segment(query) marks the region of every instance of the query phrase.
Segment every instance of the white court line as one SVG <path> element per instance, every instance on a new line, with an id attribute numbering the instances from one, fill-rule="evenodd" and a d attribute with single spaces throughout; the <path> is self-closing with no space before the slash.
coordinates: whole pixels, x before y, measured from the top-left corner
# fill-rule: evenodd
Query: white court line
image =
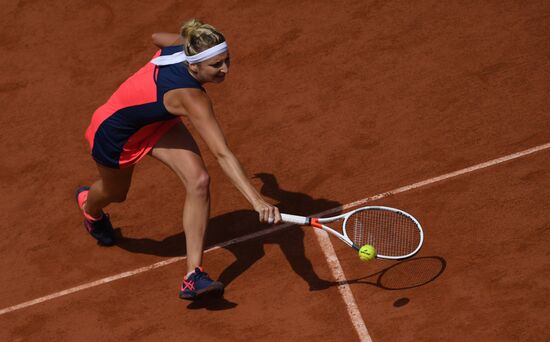
<path id="1" fill-rule="evenodd" d="M 350 287 L 349 284 L 345 283 L 346 278 L 342 267 L 341 266 L 327 232 L 320 229 L 315 229 L 316 236 L 329 265 L 332 275 L 339 284 L 337 287 L 346 305 L 347 311 L 359 337 L 360 341 L 365 342 L 372 342 L 371 338 L 356 302 Z"/>
<path id="2" fill-rule="evenodd" d="M 416 183 L 366 198 L 335 208 L 311 216 L 323 216 L 358 206 L 368 202 L 384 198 L 389 196 L 418 188 L 444 180 L 492 166 L 550 148 L 550 142 L 533 148 L 512 154 L 483 163 Z M 171 264 L 185 259 L 185 256 L 172 258 L 147 266 L 101 279 L 58 292 L 26 302 L 5 308 L 0 310 L 1 315 L 31 306 L 60 297 L 86 289 L 104 284 L 128 277 Z M 205 250 L 206 253 L 231 245 L 266 235 L 293 226 L 290 224 L 283 224 L 224 242 Z"/>

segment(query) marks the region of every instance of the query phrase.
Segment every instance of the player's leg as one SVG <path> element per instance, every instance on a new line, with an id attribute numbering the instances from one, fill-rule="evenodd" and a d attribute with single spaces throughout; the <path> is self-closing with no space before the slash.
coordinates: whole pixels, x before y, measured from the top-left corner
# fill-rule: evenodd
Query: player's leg
<path id="1" fill-rule="evenodd" d="M 125 201 L 129 190 L 134 169 L 134 165 L 124 168 L 118 169 L 110 168 L 97 164 L 97 167 L 101 178 L 91 186 L 89 191 L 87 200 L 84 205 L 85 211 L 92 216 L 97 217 L 101 216 L 102 210 L 104 208 L 111 203 L 119 203 Z"/>
<path id="2" fill-rule="evenodd" d="M 162 162 L 177 174 L 186 188 L 186 194 L 183 215 L 183 225 L 186 238 L 188 272 L 202 265 L 202 258 L 204 239 L 210 208 L 210 201 L 209 186 L 210 179 L 196 143 L 189 132 L 181 122 L 163 136 L 151 151 L 151 155 Z"/>
<path id="3" fill-rule="evenodd" d="M 84 216 L 84 225 L 87 230 L 100 244 L 108 246 L 114 245 L 114 231 L 108 215 L 104 214 L 102 209 L 111 203 L 124 201 L 130 185 L 134 166 L 121 169 L 115 169 L 106 167 L 98 164 L 97 166 L 101 178 L 90 187 L 84 186 L 78 189 L 76 195 L 77 202 Z"/>
<path id="4" fill-rule="evenodd" d="M 209 217 L 210 205 L 210 198 L 209 187 L 210 179 L 196 143 L 190 133 L 183 124 L 179 123 L 163 136 L 151 151 L 151 155 L 165 164 L 176 173 L 183 183 L 186 189 L 186 194 L 183 215 L 183 225 L 186 237 L 187 257 L 187 269 L 188 273 L 183 282 L 180 291 L 180 297 L 184 299 L 194 299 L 205 294 L 223 294 L 223 284 L 210 279 L 201 266 L 202 262 L 205 233 Z"/>

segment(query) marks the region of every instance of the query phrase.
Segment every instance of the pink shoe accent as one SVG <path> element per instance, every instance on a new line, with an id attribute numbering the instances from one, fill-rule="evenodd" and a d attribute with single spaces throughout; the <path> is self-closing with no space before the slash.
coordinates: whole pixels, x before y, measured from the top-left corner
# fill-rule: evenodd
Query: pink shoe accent
<path id="1" fill-rule="evenodd" d="M 89 214 L 84 211 L 83 206 L 87 199 L 89 191 L 87 190 L 83 191 L 78 194 L 78 204 L 81 211 L 84 217 L 88 220 L 94 222 L 101 220 L 103 217 L 103 213 L 99 218 L 95 218 Z"/>
<path id="2" fill-rule="evenodd" d="M 180 291 L 184 291 L 184 290 L 188 289 L 192 291 L 195 289 L 194 282 L 192 281 L 186 282 L 188 281 L 184 280 L 181 286 Z"/>

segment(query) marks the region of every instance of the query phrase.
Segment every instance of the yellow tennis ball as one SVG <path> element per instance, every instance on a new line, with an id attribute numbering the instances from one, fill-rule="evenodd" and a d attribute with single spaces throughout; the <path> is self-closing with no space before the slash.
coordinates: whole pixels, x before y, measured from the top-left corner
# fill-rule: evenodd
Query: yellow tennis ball
<path id="1" fill-rule="evenodd" d="M 377 254 L 376 249 L 371 245 L 368 244 L 361 247 L 358 252 L 359 257 L 361 261 L 366 262 L 370 261 L 376 258 Z"/>

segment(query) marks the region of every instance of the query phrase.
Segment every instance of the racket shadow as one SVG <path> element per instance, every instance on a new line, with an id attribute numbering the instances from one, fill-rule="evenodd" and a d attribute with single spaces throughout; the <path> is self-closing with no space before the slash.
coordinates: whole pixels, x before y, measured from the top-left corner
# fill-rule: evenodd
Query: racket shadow
<path id="1" fill-rule="evenodd" d="M 334 282 L 319 278 L 315 272 L 312 263 L 305 255 L 304 230 L 297 227 L 292 227 L 236 244 L 223 247 L 234 255 L 235 260 L 220 273 L 218 280 L 227 286 L 252 266 L 265 255 L 264 246 L 270 244 L 278 245 L 283 253 L 293 271 L 303 279 L 311 291 L 325 289 L 333 286 Z M 263 230 L 273 226 L 259 223 L 257 212 L 250 210 L 239 210 L 210 218 L 206 236 L 205 246 L 211 246 Z M 300 214 L 308 215 L 341 206 L 339 202 L 322 199 L 315 199 L 306 194 L 287 191 L 280 188 L 276 179 L 272 174 L 260 173 L 254 176 L 262 182 L 260 191 L 263 195 L 277 201 L 276 206 L 283 212 L 294 212 Z M 116 228 L 116 246 L 129 252 L 143 254 L 148 254 L 166 257 L 184 256 L 186 252 L 185 245 L 185 236 L 183 232 L 169 236 L 162 240 L 156 240 L 148 238 L 135 238 L 124 236 L 121 229 Z"/>
<path id="2" fill-rule="evenodd" d="M 428 284 L 434 281 L 442 275 L 446 269 L 447 263 L 443 257 L 439 256 L 426 256 L 424 257 L 414 257 L 394 264 L 382 270 L 364 277 L 337 282 L 335 285 L 350 284 L 369 284 L 387 290 L 402 290 L 420 287 Z"/>

